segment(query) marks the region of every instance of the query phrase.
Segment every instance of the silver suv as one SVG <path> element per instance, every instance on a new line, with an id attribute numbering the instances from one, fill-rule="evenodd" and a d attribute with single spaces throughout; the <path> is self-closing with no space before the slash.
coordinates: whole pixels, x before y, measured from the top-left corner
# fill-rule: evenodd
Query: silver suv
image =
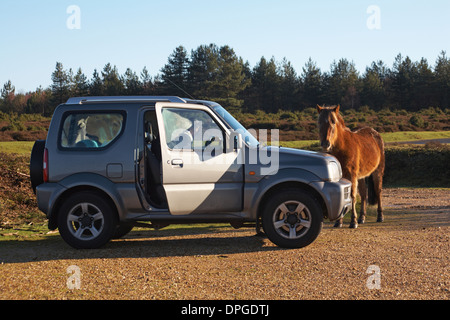
<path id="1" fill-rule="evenodd" d="M 97 248 L 106 244 L 110 239 L 123 237 L 136 225 L 145 225 L 159 229 L 171 224 L 196 223 L 229 223 L 234 227 L 256 227 L 257 232 L 262 228 L 271 241 L 281 247 L 296 248 L 307 246 L 315 240 L 321 231 L 324 217 L 332 221 L 343 217 L 351 205 L 350 182 L 342 178 L 341 166 L 336 159 L 328 154 L 271 146 L 261 143 L 220 105 L 214 102 L 168 97 L 96 97 L 72 98 L 55 109 L 46 141 L 35 141 L 30 162 L 32 187 L 36 191 L 38 206 L 47 216 L 50 230 L 58 228 L 61 236 L 68 244 L 76 248 Z"/>

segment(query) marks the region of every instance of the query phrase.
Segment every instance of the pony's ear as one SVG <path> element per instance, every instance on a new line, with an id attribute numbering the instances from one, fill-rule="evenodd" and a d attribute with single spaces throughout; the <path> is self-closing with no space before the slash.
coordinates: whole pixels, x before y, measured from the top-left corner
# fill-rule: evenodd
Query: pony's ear
<path id="1" fill-rule="evenodd" d="M 340 105 L 339 105 L 334 109 L 335 113 L 337 113 L 338 114 L 340 109 Z"/>
<path id="2" fill-rule="evenodd" d="M 320 112 L 324 109 L 319 105 L 316 106 L 316 107 L 319 114 L 320 114 Z"/>

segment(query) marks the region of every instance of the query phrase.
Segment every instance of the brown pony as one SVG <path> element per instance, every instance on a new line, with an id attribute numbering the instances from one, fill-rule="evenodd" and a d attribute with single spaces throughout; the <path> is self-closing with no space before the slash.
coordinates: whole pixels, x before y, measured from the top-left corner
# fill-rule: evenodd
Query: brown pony
<path id="1" fill-rule="evenodd" d="M 366 214 L 367 190 L 369 194 L 368 199 L 370 204 L 378 204 L 378 210 L 377 222 L 384 221 L 381 202 L 382 182 L 384 173 L 385 163 L 384 144 L 382 139 L 378 132 L 371 128 L 366 127 L 353 132 L 345 126 L 343 118 L 339 114 L 340 106 L 325 107 L 317 106 L 319 117 L 318 121 L 320 141 L 323 150 L 331 154 L 337 158 L 341 164 L 344 177 L 352 182 L 351 192 L 352 202 L 352 211 L 350 228 L 357 228 L 358 223 L 364 223 Z M 358 189 L 361 199 L 361 205 L 360 216 L 357 223 L 356 203 Z M 342 227 L 342 218 L 336 222 L 335 227 Z M 366 177 L 368 184 L 368 191 L 366 188 Z"/>

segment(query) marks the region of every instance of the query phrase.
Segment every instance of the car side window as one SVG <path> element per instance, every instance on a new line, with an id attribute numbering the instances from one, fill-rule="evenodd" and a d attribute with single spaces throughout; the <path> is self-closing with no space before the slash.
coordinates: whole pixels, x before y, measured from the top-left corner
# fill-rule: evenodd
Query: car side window
<path id="1" fill-rule="evenodd" d="M 124 118 L 123 114 L 114 112 L 108 113 L 93 113 L 70 113 L 66 115 L 61 129 L 59 142 L 61 148 L 91 149 L 104 148 L 113 142 L 120 134 L 122 130 Z"/>
<path id="2" fill-rule="evenodd" d="M 168 147 L 173 150 L 203 150 L 208 149 L 223 150 L 224 146 L 224 132 L 214 120 L 206 111 L 189 109 L 163 108 L 162 111 L 164 125 L 166 136 L 166 142 Z"/>

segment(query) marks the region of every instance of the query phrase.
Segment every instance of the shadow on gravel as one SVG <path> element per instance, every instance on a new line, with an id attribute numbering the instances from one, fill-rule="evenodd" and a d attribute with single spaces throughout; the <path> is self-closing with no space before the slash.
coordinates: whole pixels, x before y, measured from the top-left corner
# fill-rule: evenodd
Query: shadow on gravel
<path id="1" fill-rule="evenodd" d="M 243 229 L 235 230 L 228 226 L 210 225 L 202 227 L 179 227 L 160 230 L 135 229 L 123 238 L 110 241 L 104 248 L 92 250 L 76 250 L 67 245 L 58 234 L 46 235 L 36 239 L 20 238 L 0 241 L 0 269 L 2 263 L 20 263 L 63 260 L 96 259 L 145 258 L 204 256 L 214 255 L 225 258 L 229 255 L 243 253 L 279 251 L 288 251 L 273 245 L 265 237 L 257 236 L 253 229 Z M 445 231 L 450 225 L 450 213 L 447 209 L 431 210 L 407 210 L 391 208 L 385 211 L 385 223 L 376 223 L 376 213 L 372 210 L 368 216 L 366 224 L 361 225 L 358 229 L 348 229 L 349 216 L 344 219 L 344 229 L 333 228 L 333 223 L 328 222 L 324 223 L 324 231 L 332 231 L 334 240 L 339 234 L 348 235 L 354 234 L 361 237 L 376 232 L 382 237 L 388 236 L 392 232 L 398 233 L 408 231 L 424 231 L 437 232 L 441 226 Z"/>
<path id="2" fill-rule="evenodd" d="M 41 240 L 18 240 L 4 241 L 0 247 L 0 263 L 20 263 L 59 260 L 84 259 L 106 259 L 129 258 L 150 258 L 165 257 L 217 255 L 224 257 L 229 254 L 264 251 L 283 250 L 277 247 L 265 246 L 265 237 L 254 234 L 250 234 L 248 230 L 224 230 L 205 232 L 192 231 L 188 233 L 186 229 L 179 230 L 143 231 L 133 231 L 122 239 L 113 240 L 101 249 L 89 250 L 80 250 L 74 249 L 67 245 L 57 234 Z"/>

